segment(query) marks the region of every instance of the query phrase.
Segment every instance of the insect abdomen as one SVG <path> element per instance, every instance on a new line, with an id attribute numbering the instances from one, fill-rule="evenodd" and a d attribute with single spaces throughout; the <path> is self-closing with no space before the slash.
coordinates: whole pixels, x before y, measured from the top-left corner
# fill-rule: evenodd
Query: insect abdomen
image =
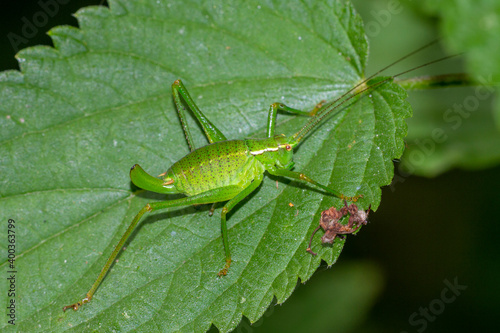
<path id="1" fill-rule="evenodd" d="M 236 185 L 243 186 L 242 181 L 247 183 L 254 179 L 251 174 L 264 172 L 263 166 L 259 167 L 260 163 L 254 157 L 250 155 L 247 146 L 243 140 L 228 140 L 214 143 L 200 148 L 193 151 L 177 162 L 173 164 L 168 173 L 171 177 L 173 176 L 175 185 L 178 190 L 189 195 L 192 195 L 204 192 L 208 190 L 230 185 Z"/>

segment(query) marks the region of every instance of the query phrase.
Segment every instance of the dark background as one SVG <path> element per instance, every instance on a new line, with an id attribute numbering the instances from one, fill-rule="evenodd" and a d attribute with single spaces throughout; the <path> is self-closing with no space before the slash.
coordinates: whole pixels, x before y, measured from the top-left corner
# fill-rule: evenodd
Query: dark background
<path id="1" fill-rule="evenodd" d="M 498 280 L 500 276 L 497 253 L 500 228 L 498 215 L 500 206 L 500 166 L 478 171 L 453 170 L 433 179 L 410 176 L 403 182 L 383 189 L 383 200 L 378 210 L 370 215 L 370 222 L 356 237 L 350 236 L 338 263 L 331 268 L 321 267 L 308 284 L 298 286 L 296 291 L 283 306 L 273 306 L 273 313 L 252 326 L 245 320 L 236 331 L 278 331 L 280 326 L 276 321 L 305 317 L 310 309 L 320 309 L 321 319 L 311 321 L 310 330 L 314 332 L 467 332 L 471 331 L 491 332 L 498 327 L 496 316 L 500 313 Z M 369 72 L 412 50 L 410 42 L 420 46 L 438 36 L 439 18 L 429 16 L 410 6 L 406 13 L 394 18 L 387 26 L 381 26 L 380 33 L 370 35 L 371 54 Z M 342 306 L 336 298 L 336 292 L 328 289 L 328 284 L 336 278 L 336 272 L 359 262 L 376 268 L 380 282 L 368 311 L 361 311 L 361 318 L 349 328 L 337 324 L 328 314 Z M 23 36 L 23 16 L 33 23 L 33 15 L 41 10 L 37 1 L 17 1 L 2 2 L 0 14 L 0 70 L 18 69 L 14 48 L 8 38 L 9 33 Z M 101 0 L 80 0 L 61 5 L 53 17 L 26 41 L 21 43 L 20 48 L 41 44 L 52 45 L 46 31 L 57 25 L 67 24 L 76 26 L 77 20 L 71 15 L 83 6 L 103 4 Z M 444 280 L 455 281 L 467 288 L 435 316 L 431 314 L 425 328 L 420 324 L 412 326 L 409 320 L 410 315 L 434 304 L 446 287 Z M 355 1 L 356 7 L 366 22 L 373 18 L 373 11 L 386 6 L 385 1 Z M 442 91 L 411 93 L 410 102 L 418 104 L 421 98 L 441 98 Z M 400 28 L 397 24 L 405 24 L 414 19 L 417 28 Z M 464 92 L 459 89 L 446 92 L 451 98 Z M 423 71 L 449 70 L 446 64 Z M 315 290 L 324 290 L 325 297 L 317 297 Z M 328 324 L 316 325 L 321 320 Z M 428 54 L 424 59 L 433 60 Z M 361 279 L 359 283 L 370 283 Z M 366 279 L 374 277 L 366 274 Z M 346 289 L 351 285 L 346 281 Z M 444 52 L 437 49 L 436 54 Z"/>

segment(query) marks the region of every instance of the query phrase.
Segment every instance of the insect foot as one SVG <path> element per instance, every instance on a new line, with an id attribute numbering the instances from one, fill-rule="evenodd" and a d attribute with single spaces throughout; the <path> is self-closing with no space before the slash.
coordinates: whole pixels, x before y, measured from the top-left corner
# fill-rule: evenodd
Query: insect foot
<path id="1" fill-rule="evenodd" d="M 227 273 L 231 263 L 231 258 L 227 259 L 226 262 L 225 267 L 221 270 L 219 271 L 218 275 L 219 277 L 227 275 Z"/>
<path id="2" fill-rule="evenodd" d="M 74 304 L 63 307 L 63 308 L 64 313 L 66 310 L 71 308 L 72 309 L 75 311 L 77 311 L 79 307 L 80 307 L 84 304 L 88 303 L 91 300 L 89 299 L 91 298 L 87 297 L 82 300 L 82 301 L 75 303 Z"/>
<path id="3" fill-rule="evenodd" d="M 341 199 L 343 199 L 345 201 L 357 202 L 358 199 L 363 197 L 363 196 L 361 193 L 360 195 L 352 196 L 354 197 L 349 197 L 342 195 L 341 194 Z"/>
<path id="4" fill-rule="evenodd" d="M 367 224 L 367 219 L 371 206 L 367 211 L 359 210 L 356 204 L 347 205 L 347 201 L 345 199 L 344 202 L 345 206 L 338 210 L 334 207 L 331 208 L 322 212 L 319 225 L 313 232 L 310 239 L 309 245 L 306 251 L 314 255 L 318 254 L 311 250 L 311 246 L 312 240 L 316 232 L 321 228 L 326 232 L 321 238 L 322 244 L 326 243 L 333 244 L 335 238 L 340 235 L 352 234 L 358 230 L 361 226 Z M 348 225 L 341 224 L 340 221 L 345 215 L 349 215 Z"/>
<path id="5" fill-rule="evenodd" d="M 321 100 L 320 102 L 316 104 L 316 105 L 310 113 L 310 116 L 314 116 L 324 105 L 327 101 L 325 100 Z"/>

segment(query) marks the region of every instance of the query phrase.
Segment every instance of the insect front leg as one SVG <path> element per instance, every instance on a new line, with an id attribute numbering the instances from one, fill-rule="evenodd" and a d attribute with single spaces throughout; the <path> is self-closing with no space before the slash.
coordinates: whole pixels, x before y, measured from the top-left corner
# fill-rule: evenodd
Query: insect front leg
<path id="1" fill-rule="evenodd" d="M 276 168 L 275 166 L 266 166 L 266 169 L 270 174 L 278 176 L 282 176 L 298 180 L 312 184 L 326 191 L 343 200 L 352 201 L 357 201 L 363 195 L 358 195 L 351 197 L 346 196 L 343 194 L 335 190 L 321 184 L 315 181 L 304 174 L 299 172 L 290 171 L 290 170 Z"/>

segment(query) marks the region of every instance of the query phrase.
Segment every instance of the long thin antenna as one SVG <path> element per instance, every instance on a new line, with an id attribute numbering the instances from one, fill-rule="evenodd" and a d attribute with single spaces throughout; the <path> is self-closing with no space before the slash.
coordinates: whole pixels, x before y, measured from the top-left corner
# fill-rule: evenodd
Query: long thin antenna
<path id="1" fill-rule="evenodd" d="M 440 61 L 447 59 L 456 55 L 441 58 L 419 66 L 403 72 L 386 79 L 386 80 L 379 82 L 372 86 L 366 88 L 354 94 L 350 94 L 359 87 L 365 84 L 377 75 L 383 72 L 389 68 L 413 55 L 438 42 L 437 39 L 411 52 L 388 65 L 370 76 L 333 101 L 323 106 L 322 110 L 312 118 L 296 133 L 292 137 L 296 143 L 300 142 L 306 134 L 334 110 L 349 100 L 358 95 L 370 89 L 374 89 L 384 83 L 388 82 L 396 77 L 417 69 L 431 64 Z M 349 95 L 348 99 L 344 99 Z"/>

